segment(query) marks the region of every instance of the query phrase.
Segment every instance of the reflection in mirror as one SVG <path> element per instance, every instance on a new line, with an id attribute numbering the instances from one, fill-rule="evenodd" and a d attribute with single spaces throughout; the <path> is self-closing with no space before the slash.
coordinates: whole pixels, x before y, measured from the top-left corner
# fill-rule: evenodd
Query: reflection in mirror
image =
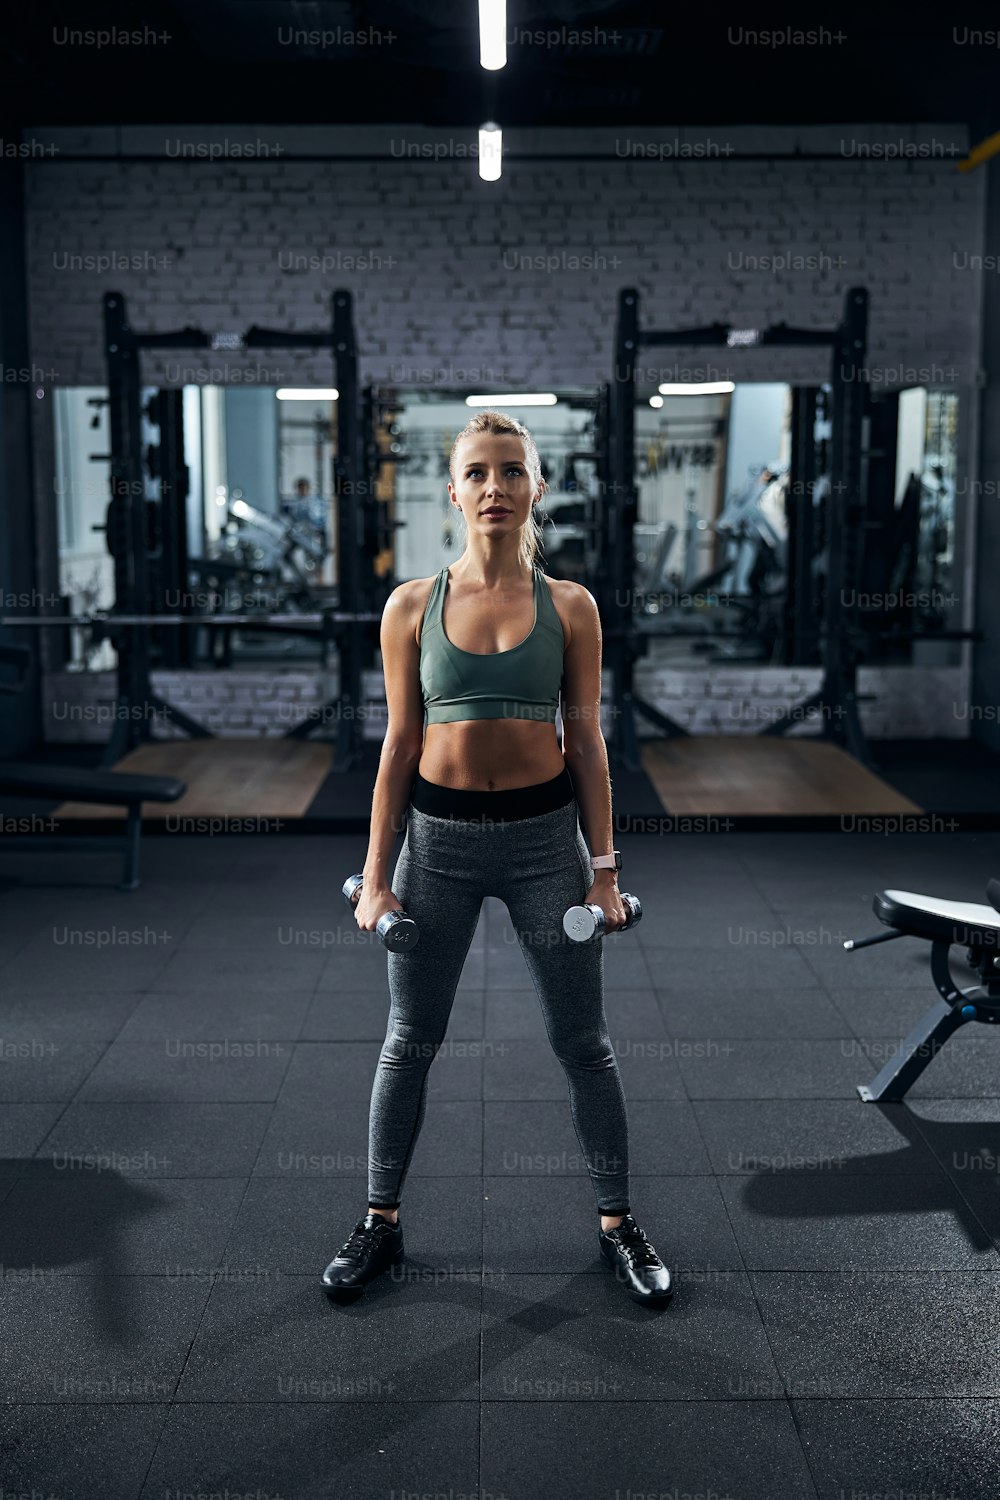
<path id="1" fill-rule="evenodd" d="M 395 575 L 399 580 L 430 576 L 458 557 L 464 546 L 464 528 L 448 496 L 449 458 L 456 436 L 472 415 L 464 394 L 395 389 L 376 393 L 389 424 L 390 454 L 382 469 L 392 482 L 396 524 Z M 547 489 L 540 507 L 543 531 L 541 549 L 546 571 L 552 576 L 585 582 L 596 573 L 598 547 L 597 514 L 600 492 L 600 460 L 595 448 L 596 399 L 594 393 L 560 391 L 554 404 L 538 407 L 521 407 L 498 398 L 495 404 L 523 421 L 535 439 Z"/>
<path id="2" fill-rule="evenodd" d="M 707 661 L 783 665 L 818 663 L 826 604 L 832 394 L 828 386 L 720 382 L 644 393 L 635 411 L 637 514 L 631 607 L 655 661 L 696 669 Z M 155 612 L 192 617 L 192 629 L 153 631 L 160 662 L 169 665 L 262 663 L 272 659 L 326 662 L 332 647 L 317 621 L 338 599 L 338 518 L 335 496 L 336 392 L 189 385 L 180 391 L 142 391 L 142 429 L 151 593 Z M 952 389 L 869 393 L 863 472 L 866 514 L 858 580 L 849 598 L 859 662 L 909 662 L 957 618 L 960 395 Z M 363 406 L 369 469 L 357 499 L 380 520 L 364 532 L 383 584 L 430 576 L 461 553 L 464 533 L 447 494 L 450 447 L 471 413 L 466 391 L 392 387 L 368 389 Z M 541 507 L 543 563 L 550 574 L 597 588 L 611 501 L 601 392 L 579 389 L 556 392 L 552 404 L 528 408 L 495 400 L 523 419 L 535 436 L 548 489 Z M 56 390 L 54 473 L 62 590 L 73 614 L 113 609 L 121 508 L 128 496 L 110 496 L 106 392 L 97 386 Z M 68 630 L 69 665 L 77 671 L 113 666 L 113 646 L 101 633 Z M 958 643 L 941 640 L 937 661 L 957 660 Z M 227 613 L 254 617 L 239 624 L 211 621 Z M 280 621 L 304 615 L 317 617 L 313 628 Z"/>
<path id="3" fill-rule="evenodd" d="M 706 661 L 784 665 L 819 663 L 826 606 L 832 392 L 828 386 L 795 388 L 778 383 L 738 384 L 712 397 L 697 391 L 652 396 L 636 409 L 637 496 L 634 612 L 657 660 L 680 668 Z M 916 388 L 872 397 L 865 423 L 863 478 L 865 513 L 857 584 L 844 591 L 843 606 L 854 611 L 854 643 L 859 662 L 910 662 L 923 641 L 960 622 L 956 584 L 956 489 L 959 454 L 959 393 Z M 939 642 L 943 660 L 957 659 L 958 643 Z"/>

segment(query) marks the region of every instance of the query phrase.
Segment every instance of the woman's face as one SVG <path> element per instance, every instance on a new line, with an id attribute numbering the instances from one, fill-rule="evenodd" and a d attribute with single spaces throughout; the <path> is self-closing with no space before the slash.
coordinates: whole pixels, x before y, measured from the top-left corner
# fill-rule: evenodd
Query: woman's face
<path id="1" fill-rule="evenodd" d="M 455 452 L 454 481 L 448 484 L 449 495 L 462 511 L 470 531 L 498 533 L 517 529 L 527 521 L 531 511 L 535 490 L 526 459 L 523 439 L 514 434 L 474 434 L 461 439 Z M 489 511 L 498 509 L 507 513 L 492 516 Z"/>

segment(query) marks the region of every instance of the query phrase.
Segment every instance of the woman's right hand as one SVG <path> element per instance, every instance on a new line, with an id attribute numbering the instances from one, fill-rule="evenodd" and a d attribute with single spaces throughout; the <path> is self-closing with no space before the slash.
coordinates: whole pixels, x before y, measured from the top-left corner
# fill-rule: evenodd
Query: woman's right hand
<path id="1" fill-rule="evenodd" d="M 388 885 L 370 887 L 366 879 L 359 889 L 359 893 L 352 903 L 357 924 L 362 931 L 375 931 L 379 920 L 386 912 L 401 909 L 401 904 Z"/>

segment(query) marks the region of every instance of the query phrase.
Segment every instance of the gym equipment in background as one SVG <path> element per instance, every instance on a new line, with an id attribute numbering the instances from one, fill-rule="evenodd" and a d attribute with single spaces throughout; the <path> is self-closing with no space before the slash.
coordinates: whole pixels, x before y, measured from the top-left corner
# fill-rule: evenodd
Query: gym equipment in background
<path id="1" fill-rule="evenodd" d="M 386 546 L 391 523 L 363 478 L 368 455 L 364 440 L 351 291 L 339 288 L 331 297 L 331 325 L 326 331 L 308 332 L 252 327 L 245 333 L 210 333 L 188 326 L 175 331 L 143 332 L 132 327 L 123 294 L 109 291 L 103 298 L 110 440 L 109 462 L 111 495 L 106 526 L 109 550 L 115 561 L 115 605 L 106 617 L 93 623 L 114 643 L 117 659 L 116 721 L 101 764 L 109 766 L 152 736 L 152 723 L 161 714 L 190 737 L 212 737 L 204 726 L 152 690 L 150 672 L 154 666 L 191 665 L 191 627 L 206 621 L 212 629 L 247 623 L 280 633 L 294 631 L 338 648 L 341 691 L 336 702 L 287 731 L 287 738 L 303 738 L 329 717 L 337 718 L 337 739 L 333 770 L 346 770 L 361 758 L 362 671 L 373 666 L 386 583 L 375 574 L 374 560 Z M 242 543 L 228 556 L 197 560 L 187 557 L 185 505 L 189 481 L 184 459 L 182 390 L 163 390 L 143 408 L 140 355 L 147 348 L 246 350 L 274 347 L 330 349 L 337 392 L 337 454 L 334 467 L 339 546 L 339 585 L 336 603 L 315 619 L 292 616 L 247 619 L 199 613 L 191 602 L 191 582 L 217 576 L 234 591 L 247 582 L 247 564 L 261 561 Z M 310 580 L 294 554 L 311 551 L 308 540 L 298 536 L 290 550 L 299 574 L 299 601 Z M 143 415 L 160 428 L 160 444 L 143 447 Z M 283 530 L 278 544 L 287 568 L 291 533 Z M 183 602 L 175 613 L 165 606 L 171 592 Z M 151 480 L 159 484 L 158 500 L 146 494 Z M 17 618 L 17 626 L 51 623 Z M 268 567 L 257 569 L 259 584 L 268 576 Z M 61 626 L 85 623 L 75 616 Z"/>
<path id="2" fill-rule="evenodd" d="M 121 852 L 124 861 L 119 888 L 127 892 L 138 889 L 142 802 L 176 803 L 189 789 L 183 779 L 165 775 L 128 773 L 71 766 L 38 766 L 14 761 L 0 763 L 0 795 L 16 799 L 67 800 L 126 807 L 127 814 L 123 833 L 117 824 L 107 836 L 67 836 L 49 833 L 11 835 L 4 832 L 3 850 L 54 852 Z M 17 674 L 13 682 L 0 681 L 0 692 L 15 694 L 23 692 L 31 665 L 32 651 L 29 647 L 0 645 L 0 664 L 14 667 Z"/>
<path id="3" fill-rule="evenodd" d="M 960 1026 L 973 1021 L 995 1024 L 1000 1021 L 1000 880 L 990 879 L 985 890 L 990 905 L 951 900 L 900 890 L 883 890 L 874 897 L 873 912 L 891 931 L 865 939 L 844 941 L 848 952 L 909 935 L 931 942 L 931 975 L 940 997 L 922 1017 L 869 1085 L 858 1085 L 859 1096 L 867 1102 L 899 1102 L 946 1041 Z M 950 972 L 950 950 L 953 945 L 965 946 L 967 965 L 978 973 L 981 983 L 962 989 Z"/>
<path id="4" fill-rule="evenodd" d="M 685 623 L 697 616 L 696 601 L 715 599 L 719 614 L 731 611 L 739 617 L 734 628 L 708 635 L 693 648 L 713 661 L 772 663 L 781 638 L 787 582 L 787 538 L 767 513 L 766 504 L 774 511 L 782 506 L 787 485 L 787 470 L 764 466 L 752 470 L 748 486 L 732 495 L 715 522 L 700 521 L 700 530 L 714 532 L 722 541 L 724 556 L 721 564 L 694 580 L 678 597 L 682 602 L 677 612 Z M 689 629 L 677 633 L 692 634 Z"/>
<path id="5" fill-rule="evenodd" d="M 614 339 L 614 378 L 607 388 L 608 494 L 598 572 L 591 587 L 601 611 L 605 665 L 611 674 L 614 711 L 607 740 L 611 761 L 631 771 L 642 769 L 635 714 L 649 721 L 666 738 L 688 737 L 688 731 L 634 690 L 634 662 L 647 652 L 651 635 L 707 634 L 700 618 L 695 632 L 680 631 L 666 616 L 644 620 L 634 609 L 639 454 L 636 450 L 636 371 L 644 347 L 713 345 L 733 350 L 771 345 L 816 346 L 830 349 L 830 378 L 825 386 L 793 388 L 787 518 L 787 583 L 783 600 L 771 596 L 758 570 L 758 597 L 746 599 L 754 614 L 734 634 L 760 629 L 779 665 L 811 664 L 823 669 L 819 689 L 769 720 L 757 734 L 777 737 L 815 713 L 821 738 L 833 742 L 870 770 L 875 770 L 858 714 L 857 670 L 861 660 L 875 657 L 880 642 L 907 643 L 930 637 L 937 641 L 982 639 L 979 631 L 960 629 L 915 630 L 912 622 L 887 622 L 883 604 L 888 574 L 905 541 L 905 519 L 896 514 L 893 491 L 899 392 L 875 396 L 857 372 L 865 366 L 869 295 L 863 286 L 847 290 L 841 322 L 834 328 L 802 329 L 780 323 L 768 328 L 731 327 L 722 323 L 687 329 L 642 328 L 639 292 L 631 286 L 619 292 Z M 947 496 L 941 497 L 942 514 L 947 514 Z"/>
<path id="6" fill-rule="evenodd" d="M 636 366 L 642 347 L 713 345 L 729 349 L 785 344 L 826 346 L 831 350 L 832 432 L 830 447 L 830 488 L 825 605 L 822 632 L 823 681 L 819 691 L 758 731 L 766 735 L 781 734 L 810 710 L 821 710 L 822 736 L 834 740 L 864 764 L 871 764 L 856 707 L 856 657 L 847 637 L 854 620 L 844 592 L 856 584 L 862 535 L 862 420 L 865 400 L 863 382 L 848 377 L 864 361 L 867 339 L 868 293 L 864 287 L 851 287 L 846 295 L 842 320 L 835 328 L 814 330 L 789 327 L 785 322 L 763 330 L 733 327 L 720 323 L 692 329 L 646 329 L 641 326 L 639 292 L 631 286 L 619 292 L 614 343 L 614 378 L 610 387 L 610 470 L 615 516 L 595 592 L 601 610 L 606 662 L 612 673 L 615 713 L 610 750 L 630 770 L 641 765 L 634 713 L 638 712 L 669 737 L 686 736 L 686 730 L 634 691 L 634 661 L 648 650 L 648 636 L 641 637 L 631 613 L 631 579 L 638 504 L 635 440 Z"/>
<path id="7" fill-rule="evenodd" d="M 286 606 L 306 610 L 322 608 L 322 601 L 317 593 L 318 571 L 325 555 L 325 548 L 314 529 L 288 519 L 276 517 L 249 504 L 241 494 L 235 492 L 229 499 L 226 524 L 210 557 L 211 561 L 232 559 L 246 575 L 248 595 L 252 596 L 254 586 L 264 589 L 276 613 Z"/>

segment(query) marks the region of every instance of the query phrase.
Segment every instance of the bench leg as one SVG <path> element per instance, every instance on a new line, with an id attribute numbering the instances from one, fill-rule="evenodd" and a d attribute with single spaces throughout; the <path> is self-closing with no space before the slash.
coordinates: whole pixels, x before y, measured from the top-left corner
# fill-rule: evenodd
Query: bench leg
<path id="1" fill-rule="evenodd" d="M 123 878 L 119 888 L 123 890 L 136 890 L 139 886 L 139 861 L 141 830 L 141 804 L 129 806 L 128 811 L 124 847 L 124 859 Z"/>
<path id="2" fill-rule="evenodd" d="M 898 1055 L 887 1062 L 869 1085 L 857 1085 L 861 1100 L 868 1102 L 877 1101 L 898 1102 L 955 1030 L 965 1024 L 960 1006 L 947 1004 L 944 1000 L 937 999 L 900 1045 Z"/>

